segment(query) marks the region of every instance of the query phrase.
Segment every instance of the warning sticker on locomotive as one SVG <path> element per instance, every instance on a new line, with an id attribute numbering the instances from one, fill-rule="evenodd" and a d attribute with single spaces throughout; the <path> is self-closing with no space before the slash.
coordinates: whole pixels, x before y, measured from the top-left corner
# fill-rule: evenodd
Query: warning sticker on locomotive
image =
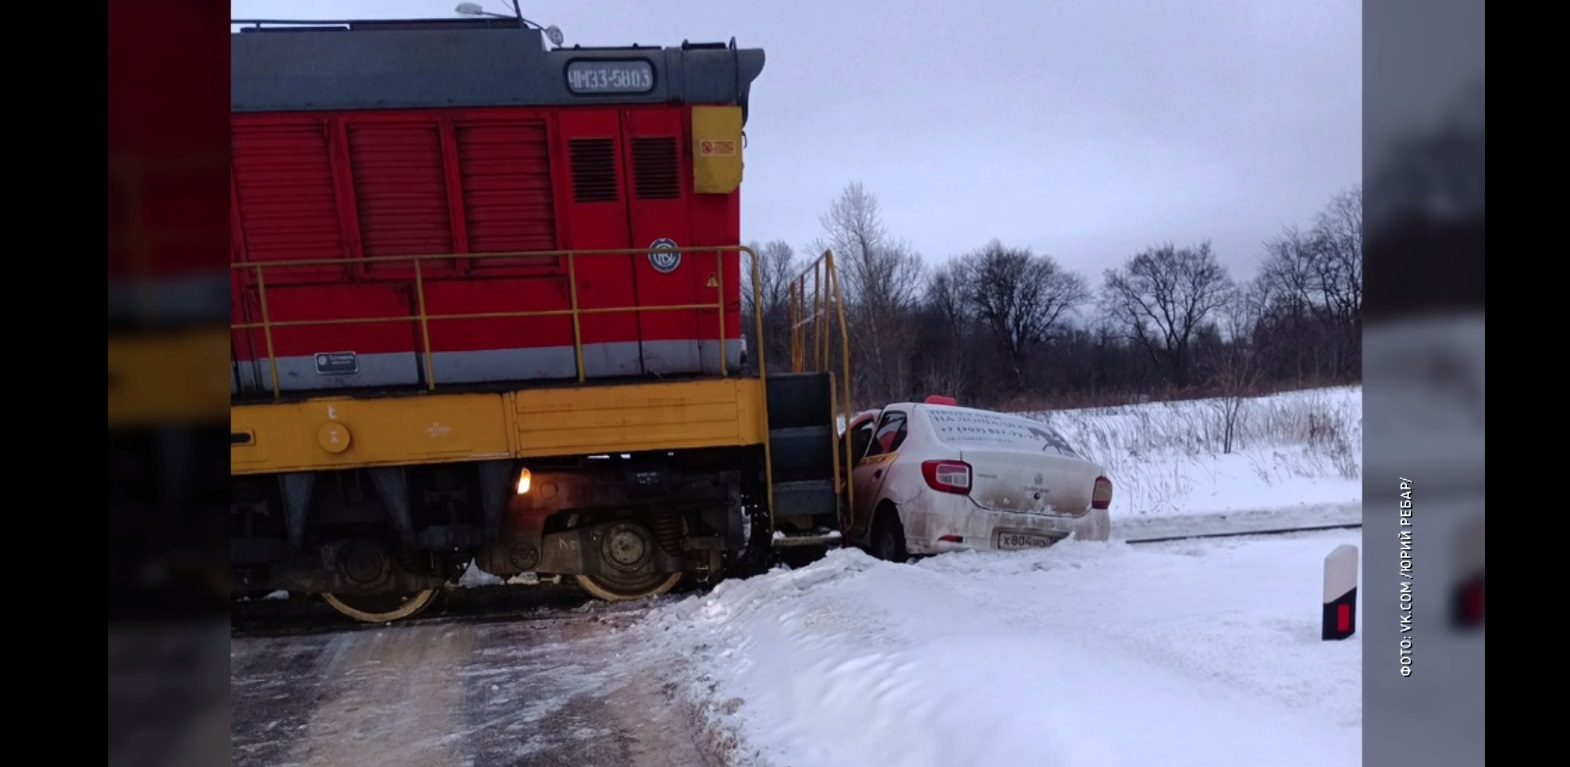
<path id="1" fill-rule="evenodd" d="M 678 247 L 677 243 L 669 238 L 658 238 L 649 245 L 651 251 L 648 255 L 649 261 L 653 269 L 662 274 L 669 274 L 675 271 L 680 265 L 682 256 L 679 251 L 673 252 L 669 250 L 660 253 L 657 249 L 674 249 Z"/>
<path id="2" fill-rule="evenodd" d="M 711 156 L 734 156 L 736 153 L 736 141 L 732 140 L 710 140 L 706 139 L 699 142 L 699 150 L 700 156 L 710 157 Z"/>
<path id="3" fill-rule="evenodd" d="M 321 375 L 342 375 L 358 373 L 358 360 L 356 352 L 315 353 L 315 364 L 316 372 Z"/>

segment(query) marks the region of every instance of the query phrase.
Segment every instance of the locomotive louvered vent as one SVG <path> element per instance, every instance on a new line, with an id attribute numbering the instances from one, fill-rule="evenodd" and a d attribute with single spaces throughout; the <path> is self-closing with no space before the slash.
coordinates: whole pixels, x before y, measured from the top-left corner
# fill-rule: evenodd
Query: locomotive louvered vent
<path id="1" fill-rule="evenodd" d="M 667 137 L 655 138 L 632 138 L 632 148 L 636 193 L 638 199 L 677 199 L 680 195 L 679 168 L 676 139 Z"/>
<path id="2" fill-rule="evenodd" d="M 574 139 L 569 140 L 575 200 L 580 203 L 615 202 L 618 198 L 615 161 L 615 148 L 613 140 L 608 138 Z"/>

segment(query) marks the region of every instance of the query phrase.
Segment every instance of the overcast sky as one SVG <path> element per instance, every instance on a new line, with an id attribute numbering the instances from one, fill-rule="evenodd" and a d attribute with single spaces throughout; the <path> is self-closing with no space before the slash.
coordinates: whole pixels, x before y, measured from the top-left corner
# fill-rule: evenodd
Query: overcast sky
<path id="1" fill-rule="evenodd" d="M 754 87 L 749 119 L 742 236 L 749 240 L 783 239 L 800 248 L 819 232 L 818 217 L 848 181 L 860 180 L 879 198 L 890 233 L 908 240 L 930 263 L 975 248 L 993 237 L 1048 253 L 1099 282 L 1100 272 L 1150 244 L 1211 239 L 1219 256 L 1239 277 L 1252 275 L 1262 242 L 1286 224 L 1307 223 L 1332 194 L 1362 179 L 1361 7 L 1355 0 L 1044 0 L 967 4 L 929 0 L 664 0 L 523 0 L 524 17 L 563 29 L 567 45 L 675 44 L 736 38 L 740 47 L 763 47 L 768 62 Z M 301 19 L 451 17 L 458 0 L 233 0 L 232 17 Z M 508 12 L 500 0 L 488 0 L 487 10 Z"/>

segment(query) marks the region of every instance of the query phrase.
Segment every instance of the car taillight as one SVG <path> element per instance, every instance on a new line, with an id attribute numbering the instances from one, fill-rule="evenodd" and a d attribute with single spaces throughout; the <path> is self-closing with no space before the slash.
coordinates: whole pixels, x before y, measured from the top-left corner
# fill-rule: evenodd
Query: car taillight
<path id="1" fill-rule="evenodd" d="M 1100 476 L 1095 481 L 1091 504 L 1092 508 L 1098 510 L 1105 510 L 1109 508 L 1112 497 L 1113 490 L 1111 480 L 1104 476 Z"/>
<path id="2" fill-rule="evenodd" d="M 960 461 L 935 460 L 923 462 L 922 467 L 923 477 L 930 487 L 941 492 L 968 494 L 971 488 L 971 468 L 969 464 Z"/>

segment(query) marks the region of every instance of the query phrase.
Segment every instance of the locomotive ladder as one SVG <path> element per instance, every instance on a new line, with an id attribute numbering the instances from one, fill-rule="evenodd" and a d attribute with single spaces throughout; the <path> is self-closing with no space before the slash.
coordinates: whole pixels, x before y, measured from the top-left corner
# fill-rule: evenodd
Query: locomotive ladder
<path id="1" fill-rule="evenodd" d="M 824 251 L 789 285 L 791 372 L 770 376 L 766 381 L 775 536 L 774 546 L 837 545 L 851 508 L 853 489 L 850 479 L 854 459 L 849 448 L 849 436 L 836 434 L 849 422 L 851 401 L 849 340 L 839 278 L 832 251 Z"/>

